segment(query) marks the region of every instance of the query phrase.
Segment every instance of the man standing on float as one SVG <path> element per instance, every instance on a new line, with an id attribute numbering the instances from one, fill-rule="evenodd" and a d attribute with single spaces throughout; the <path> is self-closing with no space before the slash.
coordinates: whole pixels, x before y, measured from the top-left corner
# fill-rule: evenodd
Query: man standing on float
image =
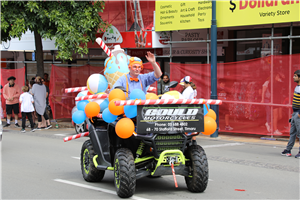
<path id="1" fill-rule="evenodd" d="M 130 95 L 130 92 L 135 89 L 139 89 L 143 90 L 146 95 L 147 87 L 152 84 L 160 78 L 162 74 L 160 67 L 157 65 L 155 55 L 148 51 L 146 56 L 145 56 L 152 66 L 154 71 L 146 74 L 140 74 L 143 68 L 143 64 L 141 59 L 137 57 L 131 57 L 128 64 L 129 70 L 129 74 L 124 75 L 120 77 L 114 85 L 113 88 L 115 88 L 121 86 L 125 88 L 127 93 L 126 96 Z"/>

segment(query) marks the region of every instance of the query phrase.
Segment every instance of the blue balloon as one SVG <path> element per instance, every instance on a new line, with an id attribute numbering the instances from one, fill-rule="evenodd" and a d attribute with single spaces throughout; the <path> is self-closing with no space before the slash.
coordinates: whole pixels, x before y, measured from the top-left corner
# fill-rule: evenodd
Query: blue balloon
<path id="1" fill-rule="evenodd" d="M 106 98 L 100 105 L 100 112 L 103 112 L 107 107 L 108 109 L 109 102 L 108 98 Z"/>
<path id="2" fill-rule="evenodd" d="M 208 104 L 203 104 L 204 112 L 204 116 L 207 114 L 210 108 L 210 105 Z"/>
<path id="3" fill-rule="evenodd" d="M 79 110 L 75 112 L 74 112 L 72 116 L 72 119 L 74 123 L 79 124 L 83 123 L 85 121 L 86 117 L 86 115 L 84 111 L 80 110 Z"/>
<path id="4" fill-rule="evenodd" d="M 83 92 L 79 92 L 76 97 L 85 96 L 87 95 L 88 91 L 81 91 Z"/>
<path id="5" fill-rule="evenodd" d="M 80 110 L 84 111 L 84 110 L 86 106 L 89 102 L 88 100 L 82 100 L 78 102 L 77 105 L 77 109 Z"/>
<path id="6" fill-rule="evenodd" d="M 102 113 L 102 117 L 105 122 L 110 123 L 114 122 L 117 118 L 118 117 L 117 115 L 113 115 L 109 110 L 107 107 Z"/>
<path id="7" fill-rule="evenodd" d="M 124 110 L 126 117 L 131 118 L 133 118 L 137 116 L 137 107 L 136 105 L 134 106 L 124 106 Z"/>
<path id="8" fill-rule="evenodd" d="M 144 92 L 142 91 L 144 90 L 139 89 L 135 89 L 131 91 L 130 94 L 130 99 L 134 100 L 137 99 L 146 100 L 146 96 Z"/>

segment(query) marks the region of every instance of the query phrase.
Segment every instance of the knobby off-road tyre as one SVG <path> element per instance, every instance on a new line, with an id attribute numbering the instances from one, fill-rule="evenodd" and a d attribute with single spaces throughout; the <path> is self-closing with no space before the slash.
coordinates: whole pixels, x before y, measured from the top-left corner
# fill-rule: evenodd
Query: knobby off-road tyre
<path id="1" fill-rule="evenodd" d="M 202 192 L 206 189 L 208 182 L 208 165 L 207 158 L 205 152 L 202 147 L 201 147 L 197 145 L 192 145 L 187 149 L 186 156 L 186 157 L 191 160 L 189 162 L 190 166 L 189 166 L 192 177 L 185 177 L 186 184 L 189 191 L 198 193 Z"/>
<path id="2" fill-rule="evenodd" d="M 91 182 L 98 182 L 102 180 L 104 176 L 105 172 L 105 170 L 99 170 L 95 167 L 93 162 L 93 158 L 96 154 L 94 152 L 93 147 L 90 140 L 88 140 L 83 143 L 81 151 L 81 169 L 83 177 L 86 181 Z"/>
<path id="3" fill-rule="evenodd" d="M 134 194 L 136 185 L 136 176 L 134 158 L 132 153 L 129 149 L 125 148 L 121 148 L 116 151 L 114 161 L 114 182 L 118 196 L 122 198 L 126 198 L 130 197 Z"/>

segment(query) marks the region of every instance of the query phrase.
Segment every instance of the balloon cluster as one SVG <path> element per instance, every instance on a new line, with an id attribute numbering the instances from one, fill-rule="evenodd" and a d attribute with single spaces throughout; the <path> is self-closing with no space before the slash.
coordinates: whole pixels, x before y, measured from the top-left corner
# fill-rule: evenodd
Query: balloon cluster
<path id="1" fill-rule="evenodd" d="M 201 133 L 205 135 L 210 135 L 214 133 L 215 132 L 217 128 L 216 117 L 216 112 L 215 114 L 214 110 L 210 109 L 209 105 L 207 104 L 205 104 L 204 107 L 204 132 Z"/>
<path id="2" fill-rule="evenodd" d="M 74 123 L 79 124 L 83 123 L 86 118 L 86 117 L 91 118 L 97 116 L 101 110 L 102 111 L 108 107 L 108 99 L 95 99 L 91 100 L 84 100 L 77 102 L 76 101 L 77 107 L 77 111 L 75 111 L 72 115 L 72 119 Z M 83 91 L 79 93 L 78 93 L 77 97 L 90 95 L 93 94 L 102 94 L 106 91 L 108 87 L 108 83 L 106 79 L 103 75 L 99 74 L 93 74 L 88 78 L 87 83 L 87 85 L 88 91 Z"/>
<path id="3" fill-rule="evenodd" d="M 114 122 L 120 115 L 125 115 L 123 119 L 122 117 L 116 124 L 116 126 L 115 130 L 117 135 L 121 138 L 125 139 L 131 137 L 134 131 L 135 127 L 134 122 L 130 119 L 137 116 L 137 106 L 131 105 L 133 106 L 117 106 L 115 105 L 115 101 L 126 100 L 126 97 L 124 92 L 120 89 L 113 89 L 109 94 L 108 99 L 109 103 L 107 108 L 103 110 L 102 117 L 105 122 L 110 123 Z M 157 95 L 152 93 L 148 93 L 147 95 L 140 89 L 133 89 L 129 95 L 129 99 L 134 100 L 158 99 Z"/>

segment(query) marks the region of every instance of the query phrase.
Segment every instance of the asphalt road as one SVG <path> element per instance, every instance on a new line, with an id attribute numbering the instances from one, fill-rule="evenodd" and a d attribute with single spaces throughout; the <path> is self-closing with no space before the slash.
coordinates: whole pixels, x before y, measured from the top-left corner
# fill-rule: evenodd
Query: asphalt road
<path id="1" fill-rule="evenodd" d="M 208 186 L 204 193 L 192 193 L 188 191 L 183 177 L 177 175 L 178 188 L 175 188 L 172 175 L 154 179 L 145 177 L 137 181 L 136 192 L 132 199 L 300 199 L 299 188 L 299 169 L 300 159 L 280 155 L 286 142 L 275 145 L 271 142 L 267 144 L 263 143 L 249 143 L 246 139 L 238 141 L 222 139 L 212 139 L 207 137 L 199 136 L 196 141 L 204 148 L 208 157 L 209 169 L 209 181 Z M 84 181 L 81 174 L 79 158 L 82 144 L 88 138 L 81 138 L 73 141 L 63 142 L 63 137 L 75 134 L 74 129 L 54 129 L 23 133 L 19 132 L 19 129 L 11 128 L 4 130 L 1 145 L 1 156 L 2 186 L 0 191 L 2 199 L 119 199 L 115 191 L 113 180 L 113 172 L 107 171 L 101 183 L 89 183 Z M 298 143 L 296 144 L 292 154 L 297 154 Z"/>

